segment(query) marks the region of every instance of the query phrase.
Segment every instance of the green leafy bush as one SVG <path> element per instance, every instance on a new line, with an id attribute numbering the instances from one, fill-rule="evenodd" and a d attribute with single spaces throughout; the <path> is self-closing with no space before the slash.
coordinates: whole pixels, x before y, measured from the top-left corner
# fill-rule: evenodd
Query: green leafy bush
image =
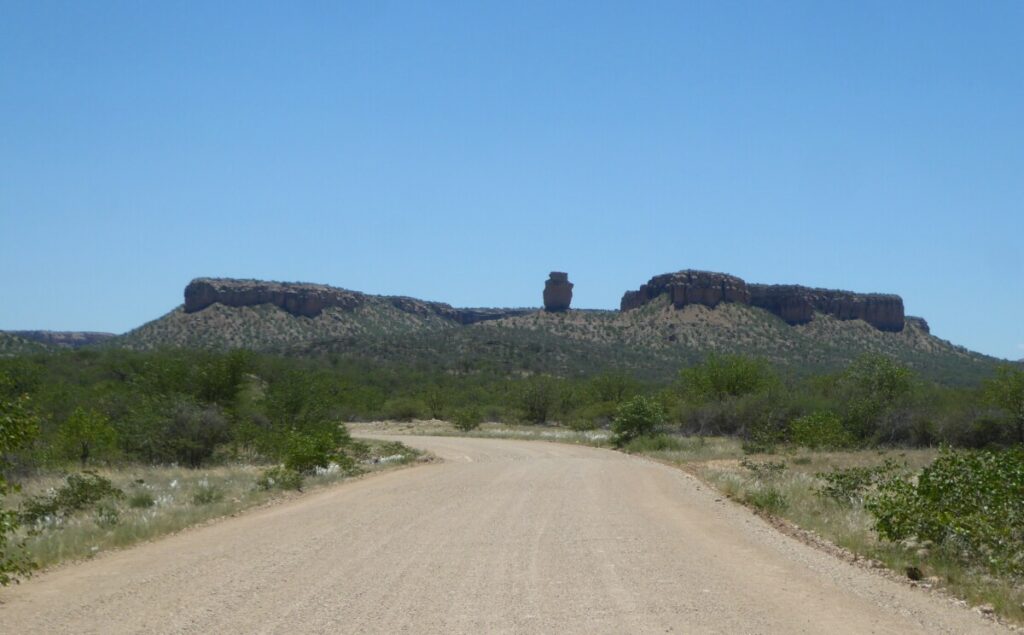
<path id="1" fill-rule="evenodd" d="M 39 423 L 37 417 L 30 407 L 30 400 L 7 374 L 0 372 L 0 586 L 5 586 L 30 573 L 34 565 L 23 553 L 21 542 L 12 538 L 19 529 L 21 520 L 19 514 L 5 506 L 7 495 L 19 489 L 16 485 L 9 483 L 6 477 L 14 453 L 25 448 L 38 435 Z"/>
<path id="2" fill-rule="evenodd" d="M 114 486 L 110 480 L 91 471 L 86 471 L 79 474 L 70 474 L 66 477 L 64 485 L 46 495 L 30 497 L 23 501 L 20 516 L 22 521 L 29 524 L 37 523 L 47 518 L 67 517 L 77 511 L 86 509 L 105 499 L 121 499 L 125 496 L 122 490 Z"/>
<path id="3" fill-rule="evenodd" d="M 405 422 L 420 418 L 427 409 L 423 403 L 415 399 L 400 397 L 387 401 L 382 408 L 386 419 Z"/>
<path id="4" fill-rule="evenodd" d="M 853 444 L 853 438 L 844 427 L 841 418 L 837 415 L 829 411 L 818 411 L 792 420 L 789 425 L 789 437 L 791 442 L 797 445 L 813 449 L 837 449 L 847 447 Z"/>
<path id="5" fill-rule="evenodd" d="M 622 447 L 638 437 L 651 435 L 664 420 L 664 411 L 660 403 L 654 399 L 643 396 L 636 396 L 620 405 L 616 413 L 612 426 L 615 445 Z"/>
<path id="6" fill-rule="evenodd" d="M 554 378 L 546 376 L 535 376 L 522 381 L 518 387 L 515 398 L 523 420 L 529 423 L 541 424 L 547 422 L 553 415 L 559 400 L 559 384 Z"/>
<path id="7" fill-rule="evenodd" d="M 338 456 L 338 445 L 328 432 L 306 433 L 293 430 L 287 437 L 284 464 L 286 468 L 302 474 L 311 473 L 317 468 L 327 468 Z"/>
<path id="8" fill-rule="evenodd" d="M 915 537 L 919 540 L 929 540 L 965 561 L 982 563 L 993 572 L 1024 576 L 1024 447 L 1003 451 L 944 451 L 932 464 L 922 470 L 916 480 L 893 478 L 880 485 L 877 493 L 866 500 L 866 506 L 875 518 L 875 527 L 882 538 L 894 541 Z"/>
<path id="9" fill-rule="evenodd" d="M 275 488 L 285 490 L 301 490 L 304 480 L 303 475 L 298 472 L 282 466 L 275 466 L 264 471 L 258 478 L 256 482 L 257 488 L 264 491 L 267 491 Z"/>
<path id="10" fill-rule="evenodd" d="M 692 403 L 720 402 L 728 399 L 767 391 L 778 384 L 778 379 L 774 371 L 767 361 L 738 355 L 725 355 L 711 354 L 702 363 L 680 371 L 680 379 L 684 396 Z"/>
<path id="11" fill-rule="evenodd" d="M 94 458 L 109 459 L 117 450 L 117 433 L 105 415 L 96 411 L 77 408 L 59 430 L 54 448 L 55 452 L 61 459 L 78 460 L 83 468 Z"/>
<path id="12" fill-rule="evenodd" d="M 872 488 L 887 478 L 892 476 L 898 469 L 898 465 L 889 458 L 882 465 L 871 467 L 854 467 L 818 473 L 816 476 L 824 483 L 814 491 L 820 496 L 831 499 L 840 504 L 851 504 L 862 501 L 866 493 Z"/>
<path id="13" fill-rule="evenodd" d="M 456 411 L 452 423 L 457 429 L 463 432 L 469 432 L 477 428 L 483 422 L 483 417 L 479 409 L 474 406 L 470 406 Z"/>

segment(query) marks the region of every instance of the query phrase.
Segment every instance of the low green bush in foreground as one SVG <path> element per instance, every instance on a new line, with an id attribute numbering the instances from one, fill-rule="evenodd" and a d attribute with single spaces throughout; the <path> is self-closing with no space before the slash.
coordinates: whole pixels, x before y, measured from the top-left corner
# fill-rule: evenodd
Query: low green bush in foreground
<path id="1" fill-rule="evenodd" d="M 876 519 L 875 527 L 882 538 L 894 541 L 910 539 L 929 541 L 966 563 L 979 564 L 994 572 L 1024 577 L 1024 447 L 1003 451 L 944 451 L 933 463 L 922 470 L 916 479 L 893 478 L 880 485 L 877 493 L 867 498 L 866 507 Z"/>

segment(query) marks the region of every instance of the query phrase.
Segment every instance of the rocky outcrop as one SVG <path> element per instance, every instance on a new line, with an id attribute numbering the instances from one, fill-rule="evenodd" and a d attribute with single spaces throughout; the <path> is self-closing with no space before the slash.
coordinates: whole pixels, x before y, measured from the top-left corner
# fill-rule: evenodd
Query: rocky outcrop
<path id="1" fill-rule="evenodd" d="M 771 311 L 790 324 L 808 323 L 816 312 L 830 315 L 841 320 L 860 319 L 883 331 L 898 332 L 903 330 L 905 322 L 903 302 L 901 296 L 889 294 L 864 294 L 845 291 L 803 287 L 796 285 L 768 285 L 752 284 L 750 288 L 752 305 Z"/>
<path id="2" fill-rule="evenodd" d="M 349 311 L 354 310 L 369 302 L 384 302 L 405 313 L 422 316 L 435 316 L 463 325 L 526 314 L 531 309 L 515 309 L 455 308 L 445 303 L 425 301 L 405 296 L 374 296 L 326 285 L 218 278 L 199 278 L 192 281 L 185 289 L 185 313 L 196 313 L 216 303 L 232 307 L 239 307 L 271 304 L 297 316 L 313 318 L 321 314 L 325 309 L 334 307 Z"/>
<path id="3" fill-rule="evenodd" d="M 199 278 L 191 282 L 185 289 L 185 312 L 190 313 L 199 311 L 215 303 L 233 307 L 251 306 L 263 304 L 271 304 L 295 315 L 316 318 L 325 308 L 338 307 L 349 310 L 356 308 L 364 302 L 365 296 L 359 293 L 323 285 L 303 283 L 283 283 L 262 281 L 214 278 Z"/>
<path id="4" fill-rule="evenodd" d="M 674 307 L 681 308 L 690 304 L 699 304 L 713 308 L 722 302 L 749 303 L 750 295 L 745 282 L 737 277 L 721 273 L 691 270 L 655 276 L 638 290 L 626 292 L 620 304 L 621 310 L 628 310 L 639 307 L 664 294 L 668 295 Z"/>
<path id="5" fill-rule="evenodd" d="M 925 319 L 921 317 L 911 316 L 906 316 L 905 319 L 906 324 L 915 326 L 919 330 L 926 334 L 930 334 L 930 327 Z"/>
<path id="6" fill-rule="evenodd" d="M 883 331 L 898 332 L 903 330 L 905 322 L 903 302 L 899 296 L 887 294 L 865 294 L 792 285 L 747 284 L 742 279 L 722 273 L 688 270 L 654 277 L 637 291 L 626 292 L 621 303 L 622 310 L 630 310 L 641 306 L 662 295 L 668 295 L 675 309 L 694 304 L 714 307 L 723 301 L 751 305 L 770 311 L 791 325 L 807 323 L 813 319 L 815 313 L 827 314 L 841 320 L 860 319 Z"/>
<path id="7" fill-rule="evenodd" d="M 568 274 L 564 272 L 551 272 L 548 279 L 545 283 L 543 298 L 545 310 L 552 312 L 557 312 L 569 310 L 572 298 L 572 290 L 574 286 L 568 279 Z"/>
<path id="8" fill-rule="evenodd" d="M 115 334 L 103 332 L 48 331 L 44 330 L 28 330 L 26 331 L 7 331 L 12 334 L 23 339 L 49 345 L 67 348 L 76 348 L 102 342 L 115 336 Z"/>

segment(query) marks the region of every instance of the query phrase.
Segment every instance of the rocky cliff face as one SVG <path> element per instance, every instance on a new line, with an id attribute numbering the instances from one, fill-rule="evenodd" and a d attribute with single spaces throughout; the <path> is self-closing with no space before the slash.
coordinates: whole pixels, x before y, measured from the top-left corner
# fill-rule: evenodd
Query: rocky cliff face
<path id="1" fill-rule="evenodd" d="M 327 308 L 339 308 L 346 311 L 352 311 L 369 302 L 385 302 L 402 312 L 424 316 L 434 315 L 464 325 L 529 313 L 531 309 L 460 309 L 444 303 L 425 301 L 403 296 L 375 296 L 325 285 L 302 283 L 286 283 L 252 280 L 217 278 L 199 278 L 192 281 L 185 289 L 185 313 L 196 313 L 215 303 L 233 307 L 239 307 L 269 304 L 280 308 L 293 315 L 312 318 L 317 317 Z"/>
<path id="2" fill-rule="evenodd" d="M 548 279 L 545 284 L 543 295 L 544 306 L 546 311 L 553 312 L 565 311 L 569 309 L 572 298 L 572 290 L 574 285 L 568 280 L 568 274 L 564 272 L 551 272 Z"/>
<path id="3" fill-rule="evenodd" d="M 752 305 L 771 311 L 790 324 L 800 324 L 809 322 L 816 311 L 843 320 L 860 319 L 883 331 L 898 332 L 903 330 L 905 322 L 903 302 L 901 296 L 888 294 L 863 294 L 844 291 L 804 287 L 795 285 L 767 285 L 756 284 L 750 285 Z"/>
<path id="4" fill-rule="evenodd" d="M 349 310 L 361 305 L 366 297 L 362 294 L 329 286 L 303 283 L 282 283 L 252 280 L 201 278 L 192 281 L 185 289 L 185 312 L 190 313 L 199 311 L 214 303 L 235 307 L 272 304 L 295 315 L 310 317 L 318 316 L 326 307 L 338 307 Z"/>
<path id="5" fill-rule="evenodd" d="M 740 278 L 720 273 L 690 270 L 656 276 L 637 291 L 626 292 L 620 304 L 622 310 L 629 310 L 638 307 L 663 294 L 668 294 L 675 308 L 681 308 L 689 304 L 699 304 L 710 307 L 715 307 L 722 301 L 749 304 L 749 294 L 746 283 Z"/>
<path id="6" fill-rule="evenodd" d="M 621 309 L 625 311 L 639 307 L 666 293 L 676 309 L 692 304 L 714 307 L 723 302 L 746 304 L 762 308 L 775 314 L 791 325 L 808 323 L 816 312 L 831 315 L 841 320 L 860 319 L 883 331 L 898 332 L 903 330 L 905 322 L 903 302 L 899 296 L 886 294 L 860 294 L 846 291 L 812 288 L 795 285 L 776 285 L 748 284 L 740 278 L 721 273 L 687 270 L 656 276 L 638 290 L 626 292 L 621 302 Z"/>

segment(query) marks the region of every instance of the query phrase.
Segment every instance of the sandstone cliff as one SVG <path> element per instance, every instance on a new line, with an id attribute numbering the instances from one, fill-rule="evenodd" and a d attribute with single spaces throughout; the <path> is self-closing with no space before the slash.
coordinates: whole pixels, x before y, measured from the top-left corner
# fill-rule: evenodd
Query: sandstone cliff
<path id="1" fill-rule="evenodd" d="M 551 272 L 545 286 L 543 293 L 543 298 L 545 310 L 552 312 L 558 312 L 568 310 L 571 304 L 572 298 L 572 290 L 574 286 L 568 279 L 568 274 L 564 272 Z"/>
<path id="2" fill-rule="evenodd" d="M 748 284 L 740 278 L 722 273 L 688 270 L 656 276 L 638 290 L 626 292 L 621 301 L 621 309 L 625 311 L 639 307 L 662 295 L 668 295 L 675 309 L 694 304 L 714 307 L 723 302 L 752 305 L 769 311 L 792 325 L 808 323 L 817 312 L 842 320 L 860 319 L 882 331 L 901 332 L 905 324 L 903 301 L 898 295 L 869 293 L 864 294 L 845 291 L 805 287 L 797 285 L 776 285 Z"/>
<path id="3" fill-rule="evenodd" d="M 244 307 L 270 304 L 296 316 L 315 318 L 328 308 L 338 308 L 344 311 L 352 311 L 370 302 L 385 302 L 405 313 L 423 316 L 433 315 L 464 325 L 528 313 L 531 309 L 517 309 L 455 308 L 445 303 L 425 301 L 403 296 L 376 296 L 325 285 L 305 283 L 287 283 L 242 279 L 214 278 L 196 278 L 186 288 L 184 294 L 184 312 L 189 313 L 199 312 L 216 303 L 231 307 Z"/>

